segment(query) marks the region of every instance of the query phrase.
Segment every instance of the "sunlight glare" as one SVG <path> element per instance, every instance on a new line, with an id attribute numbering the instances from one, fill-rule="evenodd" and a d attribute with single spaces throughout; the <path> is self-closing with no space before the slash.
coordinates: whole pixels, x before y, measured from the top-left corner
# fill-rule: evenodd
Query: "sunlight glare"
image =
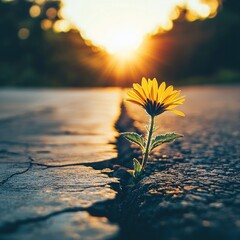
<path id="1" fill-rule="evenodd" d="M 105 39 L 105 43 L 109 52 L 113 54 L 117 54 L 120 56 L 128 56 L 129 54 L 137 49 L 141 43 L 141 37 L 135 32 L 134 32 L 130 29 L 114 29 L 109 36 Z"/>
<path id="2" fill-rule="evenodd" d="M 83 0 L 63 0 L 63 6 L 60 14 L 78 28 L 81 32 L 81 34 L 86 41 L 90 41 L 96 46 L 103 48 L 110 54 L 116 54 L 123 57 L 127 56 L 137 50 L 146 36 L 159 32 L 172 30 L 173 26 L 173 20 L 177 19 L 180 15 L 179 7 L 187 10 L 186 18 L 190 21 L 193 21 L 197 19 L 202 19 L 213 16 L 216 12 L 219 6 L 219 0 L 211 0 L 207 1 L 203 0 L 152 0 L 148 2 L 145 0 L 93 0 L 89 1 Z"/>
<path id="3" fill-rule="evenodd" d="M 32 18 L 34 18 L 38 17 L 41 13 L 41 9 L 38 5 L 34 5 L 29 9 L 29 13 Z"/>

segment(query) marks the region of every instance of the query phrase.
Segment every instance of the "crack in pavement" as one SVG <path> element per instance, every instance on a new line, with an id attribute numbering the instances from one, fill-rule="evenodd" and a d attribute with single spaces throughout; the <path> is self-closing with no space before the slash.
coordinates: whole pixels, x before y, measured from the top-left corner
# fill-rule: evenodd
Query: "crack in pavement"
<path id="1" fill-rule="evenodd" d="M 46 215 L 38 217 L 32 218 L 28 218 L 23 220 L 19 220 L 14 222 L 6 222 L 4 225 L 0 226 L 0 233 L 5 234 L 9 233 L 13 233 L 17 231 L 19 227 L 23 226 L 22 225 L 44 221 L 52 217 L 65 213 L 77 212 L 82 211 L 89 211 L 89 208 L 78 207 L 74 207 L 72 208 L 68 208 L 50 213 Z"/>
<path id="2" fill-rule="evenodd" d="M 67 213 L 75 213 L 83 211 L 89 212 L 88 213 L 93 216 L 101 217 L 103 216 L 107 218 L 111 221 L 117 221 L 114 219 L 115 205 L 115 199 L 106 200 L 101 202 L 97 202 L 89 207 L 82 207 L 78 206 L 66 208 L 52 212 L 42 216 L 29 217 L 29 218 L 12 221 L 4 222 L 0 226 L 0 238 L 5 234 L 11 234 L 16 232 L 25 225 L 35 223 L 43 222 L 51 218 L 56 217 L 62 214 Z M 0 186 L 7 182 L 10 179 L 16 175 L 19 175 L 25 173 L 30 170 L 34 166 L 45 167 L 46 169 L 51 168 L 61 168 L 75 166 L 87 166 L 97 170 L 101 170 L 105 168 L 112 168 L 114 164 L 118 162 L 116 158 L 100 161 L 102 162 L 78 163 L 74 163 L 58 165 L 50 164 L 50 165 L 42 163 L 38 163 L 33 157 L 29 156 L 28 159 L 30 160 L 28 168 L 23 171 L 14 173 L 10 176 L 1 182 L 0 181 Z M 110 183 L 111 188 L 118 192 L 118 190 L 116 190 L 116 186 L 111 186 L 115 184 Z M 84 189 L 95 187 L 96 186 L 89 186 Z M 23 145 L 29 147 L 30 144 L 25 144 Z M 104 185 L 99 185 L 102 187 L 106 186 L 106 184 L 102 184 Z"/>
<path id="3" fill-rule="evenodd" d="M 22 220 L 18 220 L 14 222 L 6 222 L 2 225 L 0 227 L 0 236 L 4 234 L 11 234 L 15 232 L 22 226 L 28 224 L 40 222 L 44 221 L 56 216 L 66 213 L 75 213 L 79 212 L 84 211 L 88 212 L 91 216 L 99 217 L 103 217 L 103 216 L 108 218 L 108 215 L 106 211 L 106 206 L 108 206 L 108 208 L 111 208 L 113 201 L 114 200 L 105 200 L 107 201 L 98 202 L 88 207 L 71 207 L 56 211 L 42 216 L 24 219 Z"/>
<path id="4" fill-rule="evenodd" d="M 38 163 L 34 161 L 36 160 L 34 159 L 30 156 L 28 157 L 30 161 L 28 162 L 29 164 L 28 168 L 20 172 L 18 172 L 14 173 L 5 179 L 0 182 L 0 186 L 1 186 L 7 182 L 8 180 L 17 175 L 19 175 L 23 174 L 27 172 L 31 169 L 33 165 L 42 166 L 40 167 L 45 167 L 46 169 L 51 168 L 61 168 L 75 166 L 85 166 L 94 168 L 94 166 L 102 163 L 111 161 L 113 159 L 107 160 L 105 160 L 98 163 L 74 163 L 70 164 L 56 165 L 50 165 L 42 163 Z M 104 168 L 109 167 L 109 165 L 108 165 Z"/>
<path id="5" fill-rule="evenodd" d="M 0 186 L 4 185 L 8 180 L 17 175 L 19 175 L 23 174 L 27 172 L 31 169 L 33 165 L 33 161 L 34 161 L 30 156 L 29 158 L 30 162 L 29 160 L 29 166 L 24 170 L 20 172 L 16 172 L 11 175 L 5 179 L 0 182 Z"/>
<path id="6" fill-rule="evenodd" d="M 112 200 L 105 200 L 107 201 L 99 202 L 95 203 L 95 204 L 88 207 L 72 207 L 63 209 L 58 211 L 52 212 L 46 215 L 37 217 L 29 218 L 12 222 L 7 222 L 3 223 L 0 227 L 0 236 L 3 234 L 10 234 L 15 232 L 22 226 L 26 224 L 41 222 L 64 213 L 75 213 L 81 211 L 85 211 L 89 213 L 90 215 L 95 216 L 105 216 L 106 218 L 105 207 L 102 207 L 106 205 L 109 207 L 109 205 Z M 8 180 L 17 175 L 23 174 L 30 170 L 33 166 L 34 165 L 43 166 L 47 168 L 67 167 L 72 166 L 88 166 L 92 167 L 90 163 L 80 163 L 59 165 L 50 165 L 38 163 L 35 162 L 35 159 L 30 156 L 28 157 L 29 161 L 30 159 L 28 168 L 23 171 L 14 173 L 5 179 L 1 182 L 0 181 L 0 186 L 7 182 Z M 83 191 L 90 188 L 95 188 L 96 186 L 88 186 L 83 188 L 85 189 L 81 190 Z M 109 184 L 103 184 L 96 187 L 104 187 L 108 185 Z M 103 161 L 104 162 L 107 160 Z"/>
<path id="7" fill-rule="evenodd" d="M 58 165 L 53 165 L 36 162 L 32 157 L 30 157 L 34 162 L 31 164 L 43 167 L 47 168 L 45 169 L 52 168 L 61 168 L 75 166 L 83 166 L 92 167 L 94 169 L 101 170 L 105 168 L 111 168 L 114 163 L 116 162 L 116 158 L 112 158 L 105 160 L 97 162 L 88 162 L 74 163 Z"/>
<path id="8" fill-rule="evenodd" d="M 74 163 L 70 164 L 56 165 L 51 165 L 40 163 L 33 163 L 33 165 L 42 166 L 42 167 L 46 167 L 46 169 L 49 168 L 60 168 L 64 167 L 77 166 L 81 166 L 86 164 L 82 163 Z"/>

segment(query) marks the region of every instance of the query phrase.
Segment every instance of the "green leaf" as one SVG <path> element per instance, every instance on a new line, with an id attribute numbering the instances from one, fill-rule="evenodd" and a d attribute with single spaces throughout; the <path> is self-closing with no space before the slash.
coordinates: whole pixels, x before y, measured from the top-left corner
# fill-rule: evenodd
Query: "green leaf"
<path id="1" fill-rule="evenodd" d="M 153 128 L 153 132 L 156 132 L 159 128 L 159 126 L 154 126 Z"/>
<path id="2" fill-rule="evenodd" d="M 127 170 L 127 173 L 128 171 L 133 178 L 134 176 L 134 170 L 129 170 L 131 169 Z"/>
<path id="3" fill-rule="evenodd" d="M 125 132 L 120 134 L 128 140 L 128 141 L 136 144 L 142 148 L 143 151 L 145 149 L 144 144 L 145 146 L 144 142 L 144 138 L 140 135 L 136 133 L 130 132 Z"/>
<path id="4" fill-rule="evenodd" d="M 146 129 L 148 133 L 149 131 L 149 125 L 145 125 L 145 129 Z"/>
<path id="5" fill-rule="evenodd" d="M 142 166 L 139 161 L 135 158 L 133 159 L 134 173 L 134 177 L 137 177 L 141 175 L 142 170 Z"/>
<path id="6" fill-rule="evenodd" d="M 159 128 L 159 126 L 154 126 L 153 128 L 153 132 L 156 132 Z M 149 127 L 150 129 L 149 125 L 146 125 L 145 128 L 147 131 L 148 133 L 149 131 Z"/>
<path id="7" fill-rule="evenodd" d="M 168 134 L 163 134 L 155 136 L 156 137 L 152 139 L 151 146 L 151 151 L 155 148 L 159 146 L 164 143 L 169 142 L 171 142 L 180 137 L 182 137 L 184 136 L 176 133 L 166 133 Z"/>

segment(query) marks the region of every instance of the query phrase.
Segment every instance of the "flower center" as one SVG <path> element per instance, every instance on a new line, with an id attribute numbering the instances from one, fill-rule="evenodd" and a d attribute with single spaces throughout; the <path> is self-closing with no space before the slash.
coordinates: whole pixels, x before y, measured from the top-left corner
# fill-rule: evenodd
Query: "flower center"
<path id="1" fill-rule="evenodd" d="M 148 114 L 152 116 L 156 116 L 164 112 L 165 111 L 164 104 L 161 104 L 155 101 L 153 102 L 149 99 L 147 99 L 147 101 L 145 105 L 145 109 Z"/>

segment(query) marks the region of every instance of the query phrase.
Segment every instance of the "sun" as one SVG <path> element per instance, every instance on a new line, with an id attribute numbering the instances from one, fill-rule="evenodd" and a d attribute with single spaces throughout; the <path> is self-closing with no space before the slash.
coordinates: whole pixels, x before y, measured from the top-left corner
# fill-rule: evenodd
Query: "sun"
<path id="1" fill-rule="evenodd" d="M 160 29 L 164 31 L 168 31 L 172 29 L 174 20 L 180 16 L 179 8 L 185 8 L 187 12 L 186 16 L 189 21 L 193 21 L 197 19 L 201 19 L 213 16 L 217 11 L 220 0 L 211 0 L 207 1 L 197 0 L 152 0 L 150 3 L 145 0 L 117 0 L 113 1 L 107 0 L 93 0 L 89 1 L 83 0 L 62 0 L 61 16 L 66 19 L 78 28 L 82 36 L 86 41 L 90 41 L 93 45 L 104 49 L 110 54 L 118 57 L 122 59 L 129 59 L 141 45 L 147 35 L 151 35 Z"/>
<path id="2" fill-rule="evenodd" d="M 120 58 L 129 58 L 132 56 L 142 43 L 143 37 L 139 36 L 139 34 L 133 29 L 128 29 L 127 25 L 121 29 L 113 29 L 106 37 L 104 47 L 107 51 L 107 52 Z"/>

